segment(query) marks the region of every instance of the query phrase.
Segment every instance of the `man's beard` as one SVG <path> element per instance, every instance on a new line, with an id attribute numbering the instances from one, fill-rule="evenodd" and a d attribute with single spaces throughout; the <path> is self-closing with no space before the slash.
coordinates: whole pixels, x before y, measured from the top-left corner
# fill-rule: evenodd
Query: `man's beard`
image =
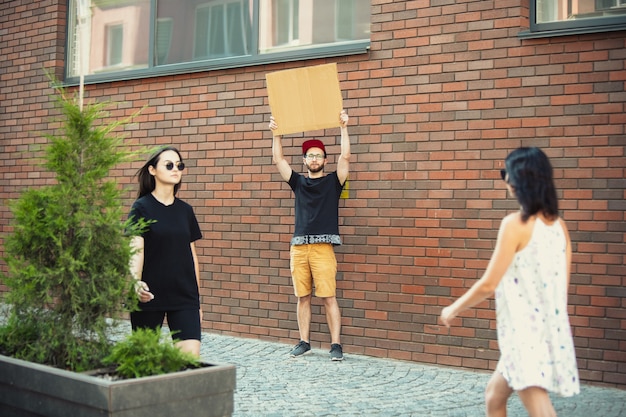
<path id="1" fill-rule="evenodd" d="M 313 173 L 317 173 L 323 171 L 324 167 L 324 164 L 322 163 L 317 166 L 319 167 L 313 168 L 307 164 L 307 168 L 309 172 Z"/>

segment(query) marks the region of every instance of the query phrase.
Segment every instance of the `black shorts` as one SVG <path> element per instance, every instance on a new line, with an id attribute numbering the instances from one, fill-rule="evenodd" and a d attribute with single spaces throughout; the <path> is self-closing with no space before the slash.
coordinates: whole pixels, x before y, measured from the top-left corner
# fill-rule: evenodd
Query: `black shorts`
<path id="1" fill-rule="evenodd" d="M 143 328 L 157 329 L 161 328 L 164 322 L 164 319 L 167 315 L 167 322 L 173 339 L 179 341 L 192 339 L 195 340 L 201 340 L 201 330 L 199 308 L 192 310 L 160 311 L 138 311 L 130 313 L 132 329 Z"/>

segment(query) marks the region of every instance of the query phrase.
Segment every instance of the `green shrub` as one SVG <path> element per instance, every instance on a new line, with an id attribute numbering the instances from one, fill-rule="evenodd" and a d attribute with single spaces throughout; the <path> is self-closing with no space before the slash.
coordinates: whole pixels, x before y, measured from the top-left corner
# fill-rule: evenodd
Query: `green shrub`
<path id="1" fill-rule="evenodd" d="M 129 262 L 133 252 L 129 237 L 138 234 L 144 225 L 133 226 L 123 220 L 125 216 L 122 200 L 122 190 L 109 177 L 109 171 L 134 155 L 124 148 L 122 138 L 113 132 L 127 121 L 106 123 L 108 103 L 89 104 L 81 111 L 75 99 L 67 96 L 63 89 L 57 88 L 57 100 L 62 117 L 59 135 L 46 135 L 49 143 L 45 151 L 45 167 L 56 174 L 54 184 L 24 191 L 19 199 L 9 203 L 13 216 L 13 232 L 5 238 L 5 258 L 8 273 L 1 278 L 9 290 L 4 300 L 11 309 L 5 326 L 0 330 L 2 351 L 18 358 L 76 371 L 84 371 L 101 365 L 102 359 L 110 353 L 111 344 L 107 336 L 110 325 L 107 319 L 119 317 L 121 312 L 137 307 L 132 289 Z"/>
<path id="2" fill-rule="evenodd" d="M 136 378 L 169 373 L 200 366 L 199 360 L 192 354 L 180 350 L 171 341 L 162 339 L 161 330 L 143 329 L 138 329 L 114 346 L 111 354 L 104 359 L 104 364 L 116 365 L 116 373 L 125 378 Z"/>

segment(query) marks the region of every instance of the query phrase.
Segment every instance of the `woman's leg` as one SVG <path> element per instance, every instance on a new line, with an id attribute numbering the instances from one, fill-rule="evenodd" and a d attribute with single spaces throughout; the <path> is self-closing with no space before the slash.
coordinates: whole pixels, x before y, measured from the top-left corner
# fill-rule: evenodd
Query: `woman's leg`
<path id="1" fill-rule="evenodd" d="M 201 344 L 199 340 L 189 339 L 186 340 L 175 342 L 175 346 L 179 348 L 181 351 L 190 353 L 197 357 L 200 357 L 200 350 Z"/>
<path id="2" fill-rule="evenodd" d="M 130 313 L 130 318 L 132 329 L 133 331 L 139 329 L 150 329 L 157 330 L 161 328 L 165 317 L 165 311 L 135 311 Z"/>
<path id="3" fill-rule="evenodd" d="M 201 338 L 200 313 L 198 309 L 191 310 L 169 311 L 167 314 L 167 320 L 169 328 L 176 346 L 182 351 L 190 353 L 200 358 Z"/>
<path id="4" fill-rule="evenodd" d="M 513 391 L 508 384 L 500 372 L 495 371 L 486 387 L 485 393 L 486 413 L 487 417 L 506 417 L 507 413 L 507 409 L 506 409 L 508 400 Z"/>
<path id="5" fill-rule="evenodd" d="M 551 400 L 546 390 L 539 387 L 530 387 L 523 390 L 518 391 L 518 395 L 520 398 L 530 417 L 556 417 L 556 412 L 551 402 Z"/>

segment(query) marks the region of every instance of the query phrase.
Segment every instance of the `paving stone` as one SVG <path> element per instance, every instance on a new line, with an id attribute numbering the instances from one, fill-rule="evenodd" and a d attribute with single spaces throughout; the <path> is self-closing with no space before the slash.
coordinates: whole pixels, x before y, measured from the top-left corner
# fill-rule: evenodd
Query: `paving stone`
<path id="1" fill-rule="evenodd" d="M 331 362 L 327 350 L 314 348 L 312 353 L 300 358 L 289 358 L 292 345 L 204 333 L 202 344 L 202 357 L 210 361 L 235 364 L 237 368 L 237 381 L 234 417 L 285 416 L 311 416 L 328 417 L 332 416 L 437 417 L 480 417 L 485 415 L 482 395 L 491 373 L 476 372 L 447 367 L 430 366 L 411 362 L 349 354 L 349 346 L 344 347 L 345 361 Z M 626 417 L 626 390 L 586 385 L 582 385 L 580 395 L 568 398 L 552 396 L 553 403 L 560 417 Z M 526 413 L 518 397 L 512 395 L 508 407 L 508 417 L 527 417 Z"/>

